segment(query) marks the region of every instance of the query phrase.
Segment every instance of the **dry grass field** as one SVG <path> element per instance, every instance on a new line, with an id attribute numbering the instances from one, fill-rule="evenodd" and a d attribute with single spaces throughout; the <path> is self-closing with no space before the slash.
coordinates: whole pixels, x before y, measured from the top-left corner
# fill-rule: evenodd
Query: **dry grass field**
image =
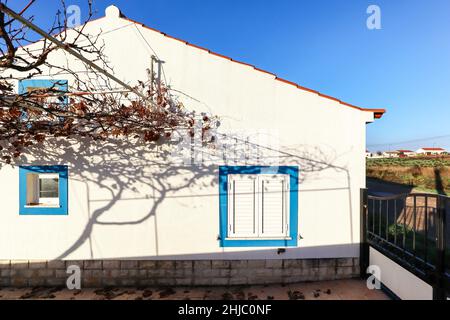
<path id="1" fill-rule="evenodd" d="M 367 177 L 389 182 L 397 183 L 413 187 L 423 191 L 431 192 L 435 192 L 443 194 L 450 194 L 450 156 L 445 157 L 434 158 L 395 158 L 373 159 L 367 159 Z"/>

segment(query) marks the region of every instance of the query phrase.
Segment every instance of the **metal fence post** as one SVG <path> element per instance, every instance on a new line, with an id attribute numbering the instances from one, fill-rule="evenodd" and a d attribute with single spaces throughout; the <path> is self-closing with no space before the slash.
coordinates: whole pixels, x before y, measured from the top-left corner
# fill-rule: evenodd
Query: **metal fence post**
<path id="1" fill-rule="evenodd" d="M 367 240 L 367 224 L 368 202 L 368 189 L 364 188 L 360 190 L 360 277 L 366 280 L 367 276 L 367 269 L 369 266 L 369 246 Z"/>
<path id="2" fill-rule="evenodd" d="M 433 287 L 433 300 L 446 300 L 446 293 L 444 280 L 445 274 L 445 261 L 446 241 L 445 237 L 446 231 L 446 197 L 438 196 L 437 201 L 437 212 L 436 235 L 436 256 L 435 275 L 435 279 Z"/>

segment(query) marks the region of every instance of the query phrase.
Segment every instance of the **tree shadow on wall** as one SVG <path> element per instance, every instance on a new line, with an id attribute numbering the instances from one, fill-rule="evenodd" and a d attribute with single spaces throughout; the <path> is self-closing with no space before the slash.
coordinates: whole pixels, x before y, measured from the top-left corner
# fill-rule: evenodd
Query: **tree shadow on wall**
<path id="1" fill-rule="evenodd" d="M 103 141 L 81 140 L 73 141 L 53 139 L 33 147 L 16 161 L 14 165 L 54 165 L 59 164 L 68 165 L 70 180 L 84 184 L 86 189 L 87 209 L 89 218 L 81 233 L 75 241 L 59 255 L 57 259 L 66 259 L 84 245 L 89 244 L 91 258 L 94 257 L 91 238 L 95 226 L 122 226 L 139 225 L 154 216 L 167 198 L 192 198 L 219 195 L 218 180 L 218 169 L 220 164 L 235 165 L 234 159 L 239 159 L 239 165 L 259 165 L 256 160 L 249 158 L 247 154 L 258 154 L 262 149 L 266 156 L 259 160 L 266 166 L 272 157 L 282 165 L 296 165 L 300 166 L 299 186 L 309 179 L 315 179 L 314 173 L 331 169 L 345 174 L 347 185 L 339 189 L 348 190 L 349 204 L 349 223 L 352 228 L 352 202 L 350 173 L 346 167 L 333 165 L 339 157 L 329 150 L 322 150 L 317 147 L 300 146 L 290 149 L 285 148 L 277 150 L 265 146 L 234 139 L 235 145 L 226 152 L 232 151 L 232 157 L 225 158 L 215 150 L 207 147 L 201 148 L 201 153 L 209 160 L 203 160 L 194 164 L 185 164 L 176 150 L 176 146 L 169 144 L 148 144 L 126 139 L 114 139 Z M 144 214 L 137 218 L 127 218 L 121 221 L 110 221 L 107 214 L 119 201 L 138 200 L 144 201 L 146 209 Z M 154 233 L 156 249 L 155 254 L 159 256 L 158 233 L 156 222 Z M 337 189 L 319 189 L 307 191 L 324 191 Z M 217 192 L 211 193 L 211 187 L 216 187 Z M 245 149 L 240 147 L 246 143 Z"/>

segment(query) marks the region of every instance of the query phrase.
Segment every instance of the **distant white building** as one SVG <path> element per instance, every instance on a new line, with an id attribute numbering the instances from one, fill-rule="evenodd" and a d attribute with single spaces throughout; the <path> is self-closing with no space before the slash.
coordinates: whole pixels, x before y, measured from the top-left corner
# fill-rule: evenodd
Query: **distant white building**
<path id="1" fill-rule="evenodd" d="M 416 153 L 422 155 L 440 155 L 447 154 L 446 150 L 442 148 L 429 148 L 425 147 L 417 150 Z"/>
<path id="2" fill-rule="evenodd" d="M 416 155 L 416 152 L 415 152 L 411 150 L 397 150 L 397 152 L 400 158 L 401 157 L 411 157 Z"/>
<path id="3" fill-rule="evenodd" d="M 398 158 L 399 156 L 399 152 L 397 151 L 385 151 L 384 153 L 383 151 L 382 157 L 385 158 Z"/>

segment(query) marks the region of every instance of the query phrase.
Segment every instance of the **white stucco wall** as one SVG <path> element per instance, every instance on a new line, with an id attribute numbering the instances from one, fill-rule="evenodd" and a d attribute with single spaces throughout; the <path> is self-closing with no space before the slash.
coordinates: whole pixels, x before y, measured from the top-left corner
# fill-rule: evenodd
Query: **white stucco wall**
<path id="1" fill-rule="evenodd" d="M 143 27 L 127 20 L 116 17 L 107 17 L 91 22 L 85 31 L 95 34 L 103 30 L 101 39 L 105 41 L 105 52 L 117 76 L 130 83 L 146 78 L 146 70 L 150 65 L 150 56 L 154 54 L 164 61 L 165 80 L 172 88 L 187 94 L 195 100 L 181 94 L 179 98 L 191 109 L 208 111 L 219 116 L 222 123 L 221 132 L 226 133 L 234 130 L 275 132 L 277 150 L 270 153 L 277 154 L 280 165 L 296 165 L 300 166 L 298 226 L 301 237 L 296 248 L 288 248 L 285 254 L 278 255 L 276 248 L 221 248 L 217 239 L 219 232 L 218 166 L 224 162 L 216 158 L 199 167 L 180 167 L 169 164 L 177 159 L 160 157 L 161 148 L 112 146 L 96 145 L 90 142 L 72 145 L 49 142 L 47 146 L 19 159 L 18 164 L 64 164 L 69 166 L 69 216 L 20 216 L 18 208 L 18 167 L 3 164 L 0 170 L 0 259 L 92 259 L 125 258 L 160 259 L 296 258 L 349 257 L 358 256 L 359 230 L 359 189 L 365 186 L 365 145 L 366 123 L 374 120 L 373 112 L 358 110 L 274 79 L 273 75 L 256 71 L 252 67 L 230 61 Z M 49 57 L 56 63 L 68 63 L 72 70 L 82 70 L 79 62 L 59 51 Z M 228 164 L 268 165 L 272 163 L 264 157 L 246 162 L 231 159 Z M 51 70 L 44 70 L 43 78 L 65 79 L 64 75 L 54 76 Z M 233 150 L 228 150 L 228 158 L 232 157 Z"/>
<path id="2" fill-rule="evenodd" d="M 378 251 L 370 247 L 370 265 L 374 265 L 379 267 L 381 272 L 379 280 L 402 300 L 433 300 L 433 288 L 428 284 Z"/>

